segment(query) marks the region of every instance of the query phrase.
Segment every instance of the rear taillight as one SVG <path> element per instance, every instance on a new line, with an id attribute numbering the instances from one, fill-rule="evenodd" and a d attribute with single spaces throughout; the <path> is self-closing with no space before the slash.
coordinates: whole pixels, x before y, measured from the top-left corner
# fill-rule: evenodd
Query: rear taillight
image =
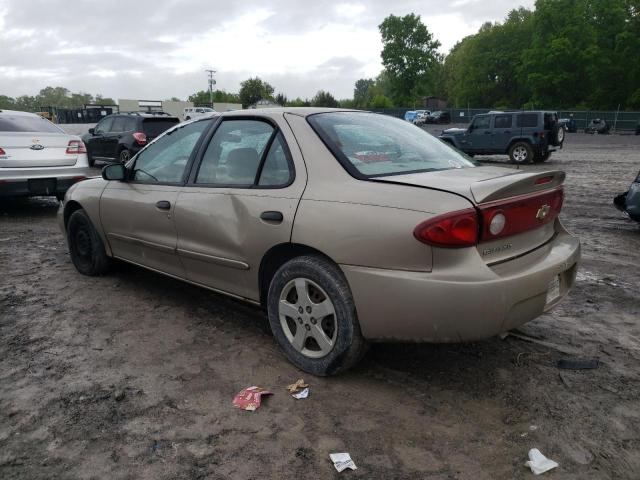
<path id="1" fill-rule="evenodd" d="M 0 146 L 0 155 L 6 155 L 6 153 Z"/>
<path id="2" fill-rule="evenodd" d="M 86 149 L 85 145 L 82 141 L 78 140 L 71 140 L 68 144 L 66 151 L 67 154 L 81 154 L 86 153 Z"/>
<path id="3" fill-rule="evenodd" d="M 477 213 L 475 209 L 468 209 L 439 216 L 421 223 L 413 231 L 415 238 L 424 243 L 435 246 L 447 248 L 458 248 L 474 246 L 478 243 L 478 234 L 479 230 L 478 217 Z"/>
<path id="4" fill-rule="evenodd" d="M 546 193 L 522 196 L 503 201 L 492 202 L 487 204 L 478 205 L 482 220 L 482 229 L 480 241 L 488 241 L 520 233 L 537 228 L 542 225 L 553 221 L 560 213 L 563 202 L 563 188 L 557 188 Z"/>
<path id="5" fill-rule="evenodd" d="M 145 145 L 147 142 L 147 137 L 145 133 L 141 132 L 136 132 L 132 134 L 137 144 L 141 146 Z"/>

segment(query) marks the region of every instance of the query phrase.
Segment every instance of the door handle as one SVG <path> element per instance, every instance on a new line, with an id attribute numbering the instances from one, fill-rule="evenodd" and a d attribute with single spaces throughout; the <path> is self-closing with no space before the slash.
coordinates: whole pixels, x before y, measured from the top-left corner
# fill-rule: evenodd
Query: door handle
<path id="1" fill-rule="evenodd" d="M 171 206 L 170 202 L 165 200 L 161 200 L 161 201 L 156 202 L 156 208 L 163 210 L 170 210 Z"/>
<path id="2" fill-rule="evenodd" d="M 265 221 L 270 222 L 279 223 L 283 221 L 283 215 L 281 212 L 277 211 L 264 211 L 260 216 L 261 219 Z"/>

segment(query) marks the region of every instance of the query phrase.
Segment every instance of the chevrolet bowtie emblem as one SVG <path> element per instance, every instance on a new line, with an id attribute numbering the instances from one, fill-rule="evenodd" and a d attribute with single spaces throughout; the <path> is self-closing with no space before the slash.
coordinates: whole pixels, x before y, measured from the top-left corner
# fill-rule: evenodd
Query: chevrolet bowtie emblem
<path id="1" fill-rule="evenodd" d="M 550 206 L 545 204 L 539 208 L 536 214 L 536 218 L 539 220 L 543 220 L 546 218 L 550 211 Z"/>

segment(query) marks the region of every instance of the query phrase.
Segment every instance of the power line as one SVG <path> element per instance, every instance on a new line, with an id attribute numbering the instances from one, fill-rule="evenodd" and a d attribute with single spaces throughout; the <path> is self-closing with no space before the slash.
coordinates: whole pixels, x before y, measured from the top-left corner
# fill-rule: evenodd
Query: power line
<path id="1" fill-rule="evenodd" d="M 209 91 L 210 97 L 210 102 L 212 109 L 213 107 L 213 87 L 216 83 L 216 80 L 214 79 L 214 75 L 216 72 L 216 70 L 209 69 L 205 69 L 205 72 L 207 72 L 209 77 L 208 80 Z"/>

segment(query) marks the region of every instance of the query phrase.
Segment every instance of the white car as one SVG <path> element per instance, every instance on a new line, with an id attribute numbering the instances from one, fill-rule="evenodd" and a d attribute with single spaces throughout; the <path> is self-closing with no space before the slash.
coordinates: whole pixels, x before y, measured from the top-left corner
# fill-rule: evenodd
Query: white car
<path id="1" fill-rule="evenodd" d="M 417 125 L 426 123 L 426 119 L 431 113 L 431 111 L 427 110 L 416 110 L 416 116 L 413 121 L 413 123 Z"/>
<path id="2" fill-rule="evenodd" d="M 0 110 L 0 197 L 23 196 L 56 196 L 59 200 L 63 199 L 66 191 L 71 185 L 92 175 L 88 163 L 85 145 L 79 136 L 68 134 L 55 124 L 33 113 L 7 110 Z"/>
<path id="3" fill-rule="evenodd" d="M 206 107 L 190 107 L 184 109 L 184 120 L 191 120 L 210 116 L 216 112 L 212 108 Z"/>

